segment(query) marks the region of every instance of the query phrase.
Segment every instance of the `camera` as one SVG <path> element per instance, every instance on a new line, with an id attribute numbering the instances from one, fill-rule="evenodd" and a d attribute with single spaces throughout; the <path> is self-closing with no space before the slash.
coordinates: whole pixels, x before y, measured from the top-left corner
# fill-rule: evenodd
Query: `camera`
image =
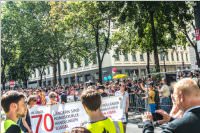
<path id="1" fill-rule="evenodd" d="M 164 117 L 160 114 L 158 113 L 154 113 L 152 114 L 153 116 L 153 121 L 156 121 L 164 119 L 162 118 Z"/>

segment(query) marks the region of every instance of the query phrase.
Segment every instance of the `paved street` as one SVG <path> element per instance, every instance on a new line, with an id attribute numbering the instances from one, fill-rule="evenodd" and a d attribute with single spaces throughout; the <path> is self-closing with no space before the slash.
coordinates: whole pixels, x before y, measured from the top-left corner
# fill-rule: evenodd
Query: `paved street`
<path id="1" fill-rule="evenodd" d="M 140 114 L 136 114 L 132 112 L 129 112 L 129 120 L 128 121 L 126 133 L 142 133 L 142 128 L 138 128 L 138 124 L 141 123 L 141 119 L 136 119 L 136 117 Z M 161 128 L 156 128 L 155 131 L 155 133 L 159 133 L 160 129 Z"/>

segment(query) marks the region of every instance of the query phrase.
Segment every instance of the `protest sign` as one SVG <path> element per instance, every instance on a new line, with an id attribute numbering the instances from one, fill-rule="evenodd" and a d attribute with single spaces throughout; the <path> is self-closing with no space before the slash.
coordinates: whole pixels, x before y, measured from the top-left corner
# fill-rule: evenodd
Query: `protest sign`
<path id="1" fill-rule="evenodd" d="M 72 127 L 83 126 L 88 122 L 89 122 L 89 119 L 81 103 L 82 102 L 71 102 L 73 103 L 60 104 L 44 106 L 36 106 L 30 109 L 30 113 L 32 129 L 34 133 L 44 133 L 42 132 L 51 133 L 65 133 L 71 131 Z M 105 116 L 113 118 L 115 120 L 120 120 L 122 117 L 123 113 L 120 104 L 120 97 L 109 97 L 103 99 L 102 102 L 101 110 Z"/>

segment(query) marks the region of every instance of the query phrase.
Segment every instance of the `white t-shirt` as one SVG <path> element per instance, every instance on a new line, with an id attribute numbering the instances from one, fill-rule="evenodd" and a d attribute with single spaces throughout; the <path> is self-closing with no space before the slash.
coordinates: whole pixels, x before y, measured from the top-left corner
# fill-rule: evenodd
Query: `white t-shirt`
<path id="1" fill-rule="evenodd" d="M 126 92 L 125 90 L 124 95 L 120 90 L 115 92 L 115 96 L 122 96 L 121 108 L 123 109 L 124 114 L 123 115 L 122 122 L 126 122 L 126 120 L 127 122 L 125 113 L 126 109 L 126 99 L 130 97 L 129 96 L 128 92 Z"/>

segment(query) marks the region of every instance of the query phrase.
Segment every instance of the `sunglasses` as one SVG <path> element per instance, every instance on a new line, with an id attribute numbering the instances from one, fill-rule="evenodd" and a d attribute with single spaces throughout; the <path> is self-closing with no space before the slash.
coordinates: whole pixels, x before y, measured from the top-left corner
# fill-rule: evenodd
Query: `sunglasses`
<path id="1" fill-rule="evenodd" d="M 33 102 L 37 102 L 37 99 L 34 99 Z"/>
<path id="2" fill-rule="evenodd" d="M 56 96 L 50 96 L 50 98 L 56 98 Z"/>

